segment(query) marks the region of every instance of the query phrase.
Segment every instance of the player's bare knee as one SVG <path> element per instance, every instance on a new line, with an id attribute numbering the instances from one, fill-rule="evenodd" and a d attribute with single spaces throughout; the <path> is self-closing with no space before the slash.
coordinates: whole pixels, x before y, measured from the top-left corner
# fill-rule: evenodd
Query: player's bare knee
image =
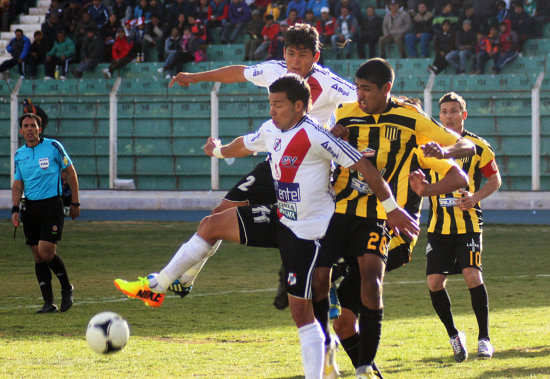
<path id="1" fill-rule="evenodd" d="M 342 310 L 342 314 L 338 318 L 334 320 L 333 324 L 333 328 L 337 336 L 342 340 L 350 337 L 356 334 L 356 321 L 357 319 L 354 313 L 344 308 Z"/>
<path id="2" fill-rule="evenodd" d="M 435 292 L 443 290 L 445 287 L 446 281 L 446 277 L 442 275 L 428 275 L 427 277 L 427 281 L 428 287 L 430 291 Z"/>
<path id="3" fill-rule="evenodd" d="M 466 284 L 469 289 L 477 287 L 482 284 L 483 284 L 483 279 L 482 275 L 480 271 L 474 268 L 463 269 L 463 274 Z"/>
<path id="4" fill-rule="evenodd" d="M 297 327 L 300 327 L 312 323 L 314 320 L 313 311 L 309 302 L 305 301 L 292 301 L 292 299 L 289 295 L 289 302 L 291 315 Z"/>
<path id="5" fill-rule="evenodd" d="M 209 243 L 213 244 L 219 239 L 218 236 L 220 229 L 217 223 L 215 215 L 211 215 L 204 218 L 201 222 L 197 231 L 197 234 L 203 239 Z"/>

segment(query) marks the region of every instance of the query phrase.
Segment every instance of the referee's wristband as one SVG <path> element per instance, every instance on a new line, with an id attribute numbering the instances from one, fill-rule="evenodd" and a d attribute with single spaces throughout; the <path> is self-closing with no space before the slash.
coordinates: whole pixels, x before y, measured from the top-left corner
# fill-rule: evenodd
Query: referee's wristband
<path id="1" fill-rule="evenodd" d="M 382 205 L 386 213 L 389 213 L 398 208 L 398 206 L 393 197 L 391 195 L 391 197 L 381 202 Z"/>
<path id="2" fill-rule="evenodd" d="M 13 206 L 12 209 L 12 213 L 11 211 L 12 215 L 14 213 L 19 213 L 20 209 L 19 206 Z"/>
<path id="3" fill-rule="evenodd" d="M 70 204 L 72 205 L 70 206 L 80 207 L 80 203 L 78 202 L 74 202 Z"/>
<path id="4" fill-rule="evenodd" d="M 223 154 L 221 152 L 221 147 L 215 147 L 212 152 L 213 156 L 217 158 L 222 159 L 224 158 Z"/>

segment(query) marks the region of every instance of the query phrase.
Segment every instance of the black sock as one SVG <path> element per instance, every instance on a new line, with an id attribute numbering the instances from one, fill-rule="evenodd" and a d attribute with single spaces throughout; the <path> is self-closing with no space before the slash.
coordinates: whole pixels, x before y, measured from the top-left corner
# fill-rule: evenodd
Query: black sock
<path id="1" fill-rule="evenodd" d="M 48 263 L 49 267 L 54 273 L 57 277 L 61 285 L 62 289 L 67 289 L 71 286 L 65 266 L 61 259 L 58 255 L 54 255 L 54 258 Z"/>
<path id="2" fill-rule="evenodd" d="M 330 333 L 329 328 L 329 318 L 330 302 L 328 297 L 318 302 L 313 302 L 313 308 L 315 317 L 321 326 L 322 329 L 325 336 L 325 345 L 329 345 L 331 341 Z"/>
<path id="3" fill-rule="evenodd" d="M 339 341 L 349 357 L 354 367 L 357 368 L 358 361 L 359 357 L 360 343 L 360 337 L 358 332 L 350 337 Z"/>
<path id="4" fill-rule="evenodd" d="M 371 365 L 377 353 L 381 335 L 381 325 L 383 317 L 383 309 L 377 310 L 372 310 L 362 305 L 359 319 L 360 349 L 359 358 L 357 363 L 358 367 L 365 365 Z"/>
<path id="5" fill-rule="evenodd" d="M 35 263 L 35 272 L 43 298 L 45 303 L 53 303 L 53 294 L 51 282 L 52 276 L 49 267 L 47 263 Z"/>
<path id="6" fill-rule="evenodd" d="M 478 324 L 479 330 L 478 339 L 485 339 L 489 340 L 488 323 L 488 317 L 489 309 L 488 296 L 486 288 L 484 284 L 482 284 L 474 288 L 469 289 L 471 297 L 472 308 L 473 308 Z"/>
<path id="7" fill-rule="evenodd" d="M 451 305 L 450 298 L 445 287 L 444 289 L 434 292 L 430 291 L 430 295 L 432 302 L 433 307 L 444 325 L 446 329 L 449 336 L 450 337 L 457 335 L 458 331 L 455 327 L 453 317 L 451 310 Z"/>

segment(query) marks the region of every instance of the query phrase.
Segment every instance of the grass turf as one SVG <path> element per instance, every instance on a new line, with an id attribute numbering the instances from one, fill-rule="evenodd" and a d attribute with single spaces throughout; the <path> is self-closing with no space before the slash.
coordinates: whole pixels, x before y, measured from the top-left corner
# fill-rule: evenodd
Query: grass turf
<path id="1" fill-rule="evenodd" d="M 30 250 L 25 246 L 22 232 L 13 240 L 13 226 L 5 221 L 0 223 L 0 291 L 5 297 L 0 309 L 0 377 L 215 377 L 288 378 L 301 377 L 302 371 L 298 336 L 288 311 L 278 311 L 272 305 L 280 262 L 277 250 L 246 248 L 227 242 L 204 268 L 191 294 L 183 300 L 173 295 L 168 297 L 160 309 L 147 309 L 140 300 L 128 299 L 117 291 L 111 281 L 118 277 L 130 279 L 161 269 L 182 242 L 195 231 L 197 224 L 178 222 L 67 222 L 58 252 L 65 262 L 76 290 L 74 307 L 66 313 L 39 315 L 33 313 L 42 305 Z M 471 308 L 469 294 L 461 276 L 451 276 L 448 285 L 457 327 L 466 333 L 470 358 L 462 364 L 455 364 L 445 330 L 432 309 L 425 281 L 424 236 L 418 244 L 410 264 L 387 275 L 385 282 L 385 318 L 377 362 L 387 378 L 471 378 L 550 377 L 550 308 L 548 293 L 550 278 L 550 256 L 547 245 L 550 240 L 550 226 L 508 226 L 490 225 L 485 230 L 483 261 L 490 302 L 490 332 L 496 351 L 492 360 L 475 359 L 477 325 Z M 106 310 L 115 311 L 127 319 L 131 329 L 130 342 L 120 353 L 102 356 L 94 353 L 87 346 L 84 338 L 87 322 L 94 314 Z M 354 377 L 354 370 L 342 349 L 337 358 L 344 377 Z M 53 279 L 55 298 L 60 299 L 58 281 Z"/>

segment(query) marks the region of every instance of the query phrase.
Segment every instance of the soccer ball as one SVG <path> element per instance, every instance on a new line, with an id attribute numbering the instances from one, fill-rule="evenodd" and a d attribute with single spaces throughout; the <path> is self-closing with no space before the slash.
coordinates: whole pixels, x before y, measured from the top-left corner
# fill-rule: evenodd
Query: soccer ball
<path id="1" fill-rule="evenodd" d="M 113 312 L 101 312 L 103 313 L 96 314 L 88 323 L 86 334 L 86 340 L 91 349 L 96 352 L 102 354 L 114 353 L 122 349 L 126 344 L 129 338 L 129 327 L 126 321 L 119 315 Z"/>

